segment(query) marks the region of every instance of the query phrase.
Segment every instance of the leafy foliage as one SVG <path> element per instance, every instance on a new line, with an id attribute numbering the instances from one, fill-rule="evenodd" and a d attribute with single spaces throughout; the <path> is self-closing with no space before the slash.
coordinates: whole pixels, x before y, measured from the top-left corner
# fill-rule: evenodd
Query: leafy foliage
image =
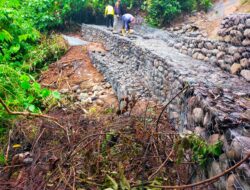
<path id="1" fill-rule="evenodd" d="M 44 37 L 39 31 L 38 29 L 42 29 L 42 25 L 38 27 L 35 19 L 31 19 L 28 15 L 32 15 L 35 13 L 30 11 L 29 6 L 34 5 L 35 0 L 24 0 L 26 1 L 14 0 L 10 1 L 6 0 L 0 0 L 0 97 L 12 111 L 21 111 L 40 112 L 45 109 L 48 100 L 52 102 L 60 98 L 59 92 L 53 92 L 45 88 L 41 88 L 40 84 L 34 81 L 37 72 L 52 61 L 57 59 L 66 49 L 65 45 L 61 43 L 60 37 L 55 35 L 51 38 Z M 7 114 L 2 105 L 0 105 L 0 143 L 2 144 L 6 139 L 7 128 L 9 119 L 14 117 Z M 42 7 L 39 3 L 37 8 Z M 46 15 L 47 11 L 42 14 Z M 1 152 L 2 147 L 0 147 Z"/>
<path id="2" fill-rule="evenodd" d="M 148 15 L 147 19 L 150 24 L 159 26 L 165 24 L 165 23 L 170 21 L 180 13 L 183 12 L 191 12 L 195 10 L 202 9 L 206 10 L 207 11 L 211 6 L 212 5 L 211 0 L 148 0 L 144 2 L 144 7 L 147 11 Z"/>
<path id="3" fill-rule="evenodd" d="M 147 10 L 149 14 L 148 19 L 149 23 L 155 25 L 160 25 L 164 24 L 165 21 L 169 21 L 170 20 L 176 15 L 179 13 L 180 13 L 180 5 L 178 1 L 176 0 L 153 0 L 149 1 Z"/>
<path id="4" fill-rule="evenodd" d="M 193 135 L 188 135 L 181 138 L 175 143 L 175 150 L 177 153 L 178 161 L 179 163 L 183 160 L 185 152 L 188 150 L 191 150 L 193 154 L 193 160 L 198 163 L 202 166 L 205 166 L 210 159 L 216 157 L 217 157 L 222 154 L 222 145 L 223 145 L 221 141 L 219 141 L 216 143 L 212 145 L 207 144 L 204 140 L 199 137 L 199 136 L 192 134 Z"/>

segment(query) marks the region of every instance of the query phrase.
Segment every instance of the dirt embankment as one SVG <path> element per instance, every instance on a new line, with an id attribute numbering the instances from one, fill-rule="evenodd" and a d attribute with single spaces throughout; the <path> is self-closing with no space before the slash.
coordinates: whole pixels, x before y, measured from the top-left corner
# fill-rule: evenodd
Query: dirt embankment
<path id="1" fill-rule="evenodd" d="M 219 29 L 220 24 L 224 17 L 234 13 L 250 13 L 250 0 L 216 0 L 213 4 L 212 8 L 206 13 L 204 12 L 199 12 L 195 13 L 192 15 L 188 15 L 178 19 L 175 23 L 174 26 L 179 26 L 183 24 L 192 24 L 198 27 L 205 36 L 215 39 L 218 38 L 217 33 Z"/>
<path id="2" fill-rule="evenodd" d="M 179 137 L 168 123 L 164 116 L 156 128 L 156 123 L 161 107 L 152 102 L 134 100 L 130 102 L 125 98 L 119 105 L 115 95 L 110 85 L 106 83 L 103 77 L 92 65 L 88 55 L 88 50 L 105 51 L 100 44 L 91 43 L 87 46 L 71 47 L 60 60 L 50 65 L 49 69 L 41 74 L 40 84 L 54 90 L 62 91 L 62 97 L 59 103 L 53 104 L 47 113 L 57 121 L 38 118 L 22 118 L 17 121 L 15 129 L 10 137 L 8 154 L 10 159 L 7 166 L 0 169 L 0 189 L 100 189 L 111 187 L 117 183 L 124 185 L 132 184 L 136 186 L 140 180 L 149 179 L 153 181 L 157 175 L 166 176 L 159 184 L 175 184 L 176 178 L 180 179 L 178 183 L 184 184 L 188 182 L 188 166 L 193 164 L 189 161 L 180 165 L 174 164 L 175 157 L 172 150 L 174 141 Z M 165 159 L 166 167 L 161 166 Z M 19 147 L 12 146 L 19 143 Z M 118 111 L 123 109 L 124 113 Z M 157 171 L 160 165 L 161 170 Z"/>

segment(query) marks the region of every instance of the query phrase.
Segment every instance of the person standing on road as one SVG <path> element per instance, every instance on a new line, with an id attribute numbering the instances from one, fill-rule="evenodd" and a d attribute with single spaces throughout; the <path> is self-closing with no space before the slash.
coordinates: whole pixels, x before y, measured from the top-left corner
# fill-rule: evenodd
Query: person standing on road
<path id="1" fill-rule="evenodd" d="M 125 35 L 126 33 L 130 33 L 130 23 L 135 23 L 135 19 L 134 16 L 133 16 L 130 14 L 127 13 L 123 15 L 122 18 L 122 34 Z"/>
<path id="2" fill-rule="evenodd" d="M 113 28 L 114 16 L 114 9 L 112 5 L 111 4 L 110 2 L 106 7 L 105 9 L 105 13 L 104 15 L 106 19 L 106 25 L 108 29 L 110 26 Z"/>
<path id="3" fill-rule="evenodd" d="M 121 17 L 123 13 L 122 5 L 121 4 L 121 0 L 117 0 L 116 4 L 115 2 L 114 13 L 115 11 L 114 20 L 114 32 L 117 32 L 119 20 Z"/>

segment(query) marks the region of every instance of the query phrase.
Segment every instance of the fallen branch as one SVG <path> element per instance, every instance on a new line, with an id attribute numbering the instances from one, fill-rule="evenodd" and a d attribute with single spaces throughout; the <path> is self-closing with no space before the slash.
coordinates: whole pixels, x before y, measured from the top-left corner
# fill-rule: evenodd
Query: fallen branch
<path id="1" fill-rule="evenodd" d="M 156 132 L 158 132 L 158 126 L 163 113 L 164 113 L 165 109 L 169 106 L 169 103 L 170 105 L 175 98 L 176 98 L 190 86 L 188 85 L 186 85 L 183 89 L 176 94 L 164 107 L 159 116 L 157 120 L 156 128 Z"/>
<path id="2" fill-rule="evenodd" d="M 2 99 L 1 97 L 0 100 L 0 104 L 2 104 L 2 105 L 7 112 L 8 114 L 13 115 L 20 115 L 25 116 L 38 117 L 45 118 L 50 120 L 61 128 L 65 131 L 67 130 L 61 125 L 57 122 L 57 119 L 48 115 L 43 114 L 39 114 L 27 112 L 19 112 L 11 111 L 7 105 L 6 105 Z"/>
<path id="3" fill-rule="evenodd" d="M 154 173 L 150 175 L 148 179 L 151 180 L 162 168 L 167 162 L 172 154 L 173 154 L 174 150 L 172 149 L 165 161 L 164 161 Z"/>
<path id="4" fill-rule="evenodd" d="M 246 161 L 250 158 L 250 152 L 246 157 L 236 164 L 230 168 L 226 170 L 220 174 L 217 175 L 213 177 L 206 180 L 191 184 L 187 185 L 175 186 L 163 186 L 153 185 L 149 185 L 149 187 L 159 188 L 168 189 L 181 189 L 192 188 L 198 186 L 200 186 L 206 184 L 212 183 L 219 180 L 219 178 L 231 172 L 237 168 Z"/>
<path id="5" fill-rule="evenodd" d="M 20 115 L 27 116 L 40 117 L 49 119 L 54 120 L 56 120 L 56 118 L 46 115 L 42 114 L 39 114 L 27 112 L 19 112 L 11 111 L 1 98 L 0 97 L 0 102 L 3 106 L 7 112 L 8 114 L 13 115 Z"/>

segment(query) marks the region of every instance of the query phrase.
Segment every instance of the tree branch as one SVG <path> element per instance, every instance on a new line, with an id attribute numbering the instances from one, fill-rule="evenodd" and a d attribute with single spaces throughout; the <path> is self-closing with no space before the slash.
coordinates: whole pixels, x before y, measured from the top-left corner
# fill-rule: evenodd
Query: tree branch
<path id="1" fill-rule="evenodd" d="M 65 131 L 66 131 L 64 127 L 58 123 L 56 118 L 54 117 L 48 116 L 50 115 L 40 114 L 32 113 L 25 111 L 27 112 L 19 112 L 11 111 L 9 108 L 2 99 L 1 97 L 0 99 L 0 104 L 2 104 L 2 105 L 7 112 L 8 114 L 13 115 L 21 115 L 26 116 L 39 117 L 48 119 L 55 123 L 57 125 Z"/>
<path id="2" fill-rule="evenodd" d="M 208 184 L 216 181 L 220 179 L 219 178 L 229 173 L 237 168 L 246 161 L 250 158 L 250 152 L 246 157 L 236 164 L 230 168 L 226 170 L 220 174 L 217 175 L 213 177 L 206 180 L 191 184 L 187 185 L 175 186 L 163 186 L 153 185 L 149 185 L 149 187 L 159 188 L 168 189 L 183 189 L 190 188 L 203 185 L 206 184 Z"/>

